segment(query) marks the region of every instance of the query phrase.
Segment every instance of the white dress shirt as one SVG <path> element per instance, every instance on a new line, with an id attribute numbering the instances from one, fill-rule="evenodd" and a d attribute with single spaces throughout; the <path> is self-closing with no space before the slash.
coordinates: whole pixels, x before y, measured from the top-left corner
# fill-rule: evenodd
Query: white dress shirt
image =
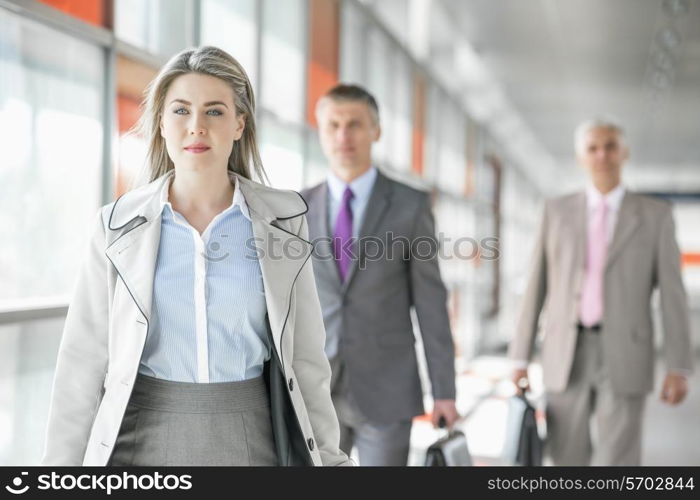
<path id="1" fill-rule="evenodd" d="M 255 251 L 246 244 L 254 235 L 247 205 L 236 181 L 232 177 L 235 186 L 231 205 L 213 218 L 201 236 L 181 214 L 174 210 L 168 198 L 169 182 L 165 182 L 161 195 L 161 236 L 154 278 L 152 315 L 138 373 L 166 380 L 203 383 L 239 381 L 262 375 L 264 362 L 271 356 L 265 320 L 267 310 L 261 271 Z"/>
<path id="2" fill-rule="evenodd" d="M 331 237 L 334 233 L 336 220 L 340 211 L 344 190 L 349 186 L 354 196 L 350 203 L 353 216 L 353 221 L 352 234 L 353 238 L 358 238 L 361 226 L 373 186 L 377 176 L 377 171 L 375 167 L 369 167 L 371 168 L 348 184 L 338 177 L 331 171 L 328 172 L 327 180 L 329 196 L 328 221 Z"/>

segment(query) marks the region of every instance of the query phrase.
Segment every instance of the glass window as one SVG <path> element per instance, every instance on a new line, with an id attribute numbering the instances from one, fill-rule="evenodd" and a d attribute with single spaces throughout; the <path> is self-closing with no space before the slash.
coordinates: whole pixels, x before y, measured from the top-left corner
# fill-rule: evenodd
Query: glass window
<path id="1" fill-rule="evenodd" d="M 202 0 L 201 5 L 200 30 L 201 36 L 201 44 L 216 46 L 228 52 L 239 61 L 246 71 L 254 87 L 257 88 L 257 41 L 256 0 Z"/>
<path id="2" fill-rule="evenodd" d="M 476 175 L 477 191 L 477 196 L 484 201 L 488 203 L 493 203 L 496 195 L 495 174 L 492 164 L 482 157 L 477 163 Z"/>
<path id="3" fill-rule="evenodd" d="M 0 227 L 13 237 L 0 239 L 0 302 L 66 296 L 70 294 L 87 242 L 88 230 L 92 228 L 100 201 L 103 145 L 104 54 L 101 49 L 0 9 L 0 150 L 5 151 L 0 176 L 3 194 L 0 198 Z"/>
<path id="4" fill-rule="evenodd" d="M 379 107 L 381 124 L 384 131 L 383 135 L 373 148 L 373 159 L 380 164 L 391 163 L 390 150 L 390 143 L 393 138 L 391 132 L 394 120 L 391 97 L 393 90 L 392 86 L 393 62 L 389 50 L 389 41 L 384 33 L 378 27 L 372 27 L 369 32 L 368 39 L 368 72 L 366 85 L 377 101 Z"/>
<path id="5" fill-rule="evenodd" d="M 409 13 L 410 1 L 400 0 L 382 0 L 375 2 L 374 7 L 375 12 L 390 32 L 391 32 L 399 39 L 402 44 L 407 44 L 411 34 L 409 28 Z"/>
<path id="6" fill-rule="evenodd" d="M 305 22 L 306 2 L 302 0 L 287 0 L 283 1 L 265 0 L 263 15 L 262 62 L 262 106 L 283 120 L 302 124 L 304 119 L 305 59 L 306 35 Z"/>
<path id="7" fill-rule="evenodd" d="M 114 182 L 114 196 L 118 197 L 137 183 L 145 180 L 146 172 L 146 161 L 147 145 L 145 140 L 131 131 L 141 115 L 141 102 L 143 98 L 143 93 L 148 84 L 156 75 L 156 70 L 150 67 L 122 56 L 118 56 L 116 69 L 117 83 L 117 120 L 119 135 L 119 140 L 117 148 L 117 160 L 114 164 L 116 170 L 113 174 Z"/>
<path id="8" fill-rule="evenodd" d="M 12 324 L 0 325 L 0 407 L 0 465 L 38 465 L 43 452 L 46 426 L 56 359 L 64 322 L 64 318 L 51 318 Z"/>
<path id="9" fill-rule="evenodd" d="M 428 180 L 435 182 L 439 171 L 439 161 L 440 141 L 441 123 L 440 114 L 443 110 L 439 108 L 441 96 L 437 85 L 431 83 L 427 88 L 426 97 L 424 138 L 424 144 L 423 177 Z"/>
<path id="10" fill-rule="evenodd" d="M 328 162 L 323 153 L 318 135 L 315 131 L 307 131 L 307 147 L 306 166 L 304 176 L 304 187 L 312 186 L 322 181 L 326 178 L 329 167 Z"/>
<path id="11" fill-rule="evenodd" d="M 393 100 L 390 104 L 394 111 L 392 115 L 393 119 L 389 131 L 392 135 L 390 143 L 391 147 L 390 155 L 392 164 L 396 169 L 408 171 L 411 167 L 412 141 L 412 98 L 413 82 L 410 61 L 396 48 L 395 53 Z"/>
<path id="12" fill-rule="evenodd" d="M 340 62 L 341 80 L 350 83 L 364 83 L 366 54 L 365 15 L 351 2 L 343 2 L 341 15 L 340 52 Z"/>
<path id="13" fill-rule="evenodd" d="M 272 187 L 297 190 L 301 189 L 303 182 L 303 138 L 301 132 L 292 127 L 286 127 L 267 115 L 263 115 L 262 119 L 258 122 L 261 134 L 260 147 L 263 164 Z"/>
<path id="14" fill-rule="evenodd" d="M 437 177 L 438 185 L 444 190 L 459 195 L 463 195 L 466 180 L 467 162 L 465 157 L 466 147 L 465 141 L 466 135 L 466 121 L 460 109 L 456 107 L 444 95 L 440 98 L 441 122 L 439 141 L 439 173 Z"/>
<path id="15" fill-rule="evenodd" d="M 193 9 L 192 0 L 115 0 L 115 27 L 117 38 L 152 53 L 169 57 L 189 46 L 193 45 L 193 27 L 191 23 Z"/>

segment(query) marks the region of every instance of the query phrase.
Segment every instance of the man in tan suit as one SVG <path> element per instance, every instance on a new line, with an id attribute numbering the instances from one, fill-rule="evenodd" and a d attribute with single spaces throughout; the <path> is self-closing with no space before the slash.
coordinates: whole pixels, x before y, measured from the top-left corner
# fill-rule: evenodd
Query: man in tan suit
<path id="1" fill-rule="evenodd" d="M 531 357 L 540 314 L 544 306 L 541 358 L 547 404 L 547 449 L 555 465 L 640 465 L 643 403 L 654 384 L 654 345 L 650 299 L 655 288 L 660 292 L 664 337 L 664 358 L 667 371 L 660 398 L 670 405 L 680 404 L 687 392 L 686 376 L 692 368 L 688 310 L 680 269 L 680 253 L 676 241 L 671 206 L 663 201 L 626 191 L 621 182 L 621 169 L 628 156 L 622 129 L 609 120 L 592 120 L 579 125 L 575 137 L 577 160 L 591 178 L 586 191 L 546 201 L 528 285 L 523 301 L 516 333 L 510 345 L 509 356 L 516 361 L 512 380 L 524 388 L 528 387 L 527 365 Z"/>

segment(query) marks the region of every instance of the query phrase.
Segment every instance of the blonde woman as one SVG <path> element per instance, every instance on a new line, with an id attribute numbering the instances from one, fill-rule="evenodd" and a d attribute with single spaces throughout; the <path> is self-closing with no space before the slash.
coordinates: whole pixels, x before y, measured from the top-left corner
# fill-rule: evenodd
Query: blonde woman
<path id="1" fill-rule="evenodd" d="M 251 180 L 252 174 L 264 175 L 257 147 L 253 91 L 245 71 L 232 56 L 215 47 L 201 47 L 174 55 L 148 88 L 141 128 L 147 138 L 150 183 L 129 192 L 99 211 L 89 251 L 66 320 L 55 375 L 43 465 L 344 465 L 353 463 L 339 449 L 339 429 L 329 392 L 330 370 L 323 350 L 325 333 L 311 265 L 304 200 L 295 192 L 273 189 Z"/>

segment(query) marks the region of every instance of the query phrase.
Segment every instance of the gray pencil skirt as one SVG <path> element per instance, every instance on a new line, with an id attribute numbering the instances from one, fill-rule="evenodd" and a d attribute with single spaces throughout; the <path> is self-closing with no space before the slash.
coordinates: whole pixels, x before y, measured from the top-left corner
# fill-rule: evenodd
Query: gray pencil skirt
<path id="1" fill-rule="evenodd" d="M 126 410 L 109 464 L 115 466 L 247 466 L 275 466 L 277 462 L 271 423 L 269 396 L 263 377 L 237 382 L 215 383 L 187 383 L 162 380 L 138 374 L 137 378 Z"/>

